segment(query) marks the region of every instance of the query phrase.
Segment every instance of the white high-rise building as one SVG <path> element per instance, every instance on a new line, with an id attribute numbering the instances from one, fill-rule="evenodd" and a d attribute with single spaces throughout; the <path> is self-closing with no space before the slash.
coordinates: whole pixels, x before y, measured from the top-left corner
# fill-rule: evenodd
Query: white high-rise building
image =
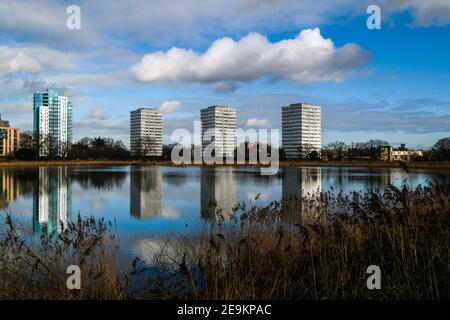
<path id="1" fill-rule="evenodd" d="M 162 156 L 162 145 L 163 147 L 162 138 L 162 114 L 155 109 L 147 108 L 141 108 L 130 112 L 130 147 L 132 155 L 153 156 Z"/>
<path id="2" fill-rule="evenodd" d="M 47 89 L 46 91 L 34 93 L 33 99 L 34 113 L 34 132 L 39 135 L 39 139 L 41 140 L 39 154 L 41 156 L 46 156 L 50 154 L 65 157 L 71 145 L 72 135 L 72 104 L 66 96 L 61 96 L 56 89 Z"/>
<path id="3" fill-rule="evenodd" d="M 316 151 L 320 153 L 321 145 L 321 108 L 322 107 L 306 103 L 298 103 L 283 107 L 282 108 L 282 147 L 285 152 L 288 159 L 296 159 L 300 157 L 303 151 Z"/>
<path id="4" fill-rule="evenodd" d="M 210 145 L 215 147 L 216 156 L 221 154 L 227 156 L 233 156 L 236 144 L 236 110 L 225 106 L 211 106 L 207 108 L 201 109 L 202 139 L 202 152 L 204 152 L 205 148 Z"/>

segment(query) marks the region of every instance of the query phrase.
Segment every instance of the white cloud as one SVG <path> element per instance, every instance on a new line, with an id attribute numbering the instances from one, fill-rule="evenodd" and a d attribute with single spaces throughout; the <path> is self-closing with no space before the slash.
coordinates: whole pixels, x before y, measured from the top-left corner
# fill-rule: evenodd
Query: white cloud
<path id="1" fill-rule="evenodd" d="M 162 209 L 161 215 L 166 219 L 176 219 L 180 217 L 180 212 L 176 209 L 173 207 L 168 206 L 164 206 Z"/>
<path id="2" fill-rule="evenodd" d="M 98 212 L 103 210 L 105 206 L 105 202 L 103 198 L 99 198 L 101 199 L 95 199 L 91 201 L 91 206 L 94 210 Z"/>
<path id="3" fill-rule="evenodd" d="M 214 85 L 214 90 L 218 93 L 227 93 L 235 91 L 239 86 L 240 85 L 235 82 L 231 82 L 227 81 L 229 82 L 219 82 Z"/>
<path id="4" fill-rule="evenodd" d="M 430 0 L 426 1 L 415 1 L 415 7 L 413 7 L 415 20 L 412 25 L 419 26 L 431 26 L 435 25 L 440 26 L 444 26 L 448 24 L 450 20 L 450 1 L 446 0 Z"/>
<path id="5" fill-rule="evenodd" d="M 251 118 L 247 120 L 246 125 L 246 126 L 253 127 L 271 127 L 271 124 L 268 119 L 264 118 L 260 119 L 256 118 Z"/>
<path id="6" fill-rule="evenodd" d="M 106 118 L 107 114 L 106 110 L 105 110 L 101 108 L 94 108 L 96 109 L 92 109 L 90 113 L 90 117 L 96 119 L 102 120 Z"/>
<path id="7" fill-rule="evenodd" d="M 18 73 L 27 73 L 34 74 L 49 70 L 65 69 L 71 67 L 71 60 L 70 56 L 59 51 L 50 49 L 43 47 L 22 47 L 0 46 L 0 76 Z"/>
<path id="8" fill-rule="evenodd" d="M 44 43 L 58 49 L 65 48 L 78 50 L 115 46 L 120 48 L 124 38 L 133 43 L 144 43 L 159 47 L 185 41 L 197 45 L 204 45 L 208 38 L 224 35 L 237 35 L 252 31 L 269 33 L 296 28 L 329 24 L 344 17 L 366 16 L 366 7 L 374 1 L 334 0 L 284 0 L 280 1 L 266 0 L 238 0 L 216 1 L 192 0 L 170 0 L 160 1 L 134 0 L 130 6 L 130 0 L 115 0 L 113 6 L 110 0 L 77 0 L 82 12 L 82 29 L 75 32 L 66 28 L 66 11 L 67 3 L 50 0 L 24 0 L 8 1 L 0 1 L 0 28 L 3 38 L 15 40 L 25 38 L 37 43 Z M 388 17 L 394 13 L 410 11 L 413 19 L 413 24 L 418 26 L 439 25 L 447 25 L 450 21 L 450 4 L 448 0 L 380 0 L 376 3 L 381 7 L 383 17 Z"/>
<path id="9" fill-rule="evenodd" d="M 166 101 L 162 103 L 159 109 L 160 112 L 165 113 L 169 113 L 174 111 L 180 107 L 181 105 L 181 103 L 180 102 L 175 100 L 176 101 Z"/>
<path id="10" fill-rule="evenodd" d="M 138 81 L 147 82 L 175 81 L 213 83 L 240 81 L 251 81 L 265 76 L 272 77 L 280 77 L 301 82 L 332 81 L 340 81 L 351 74 L 355 69 L 364 65 L 368 60 L 368 53 L 355 44 L 347 44 L 340 48 L 336 48 L 331 39 L 324 39 L 320 33 L 320 29 L 305 29 L 295 38 L 272 43 L 263 35 L 256 33 L 251 33 L 237 41 L 227 37 L 215 40 L 205 53 L 201 54 L 188 49 L 173 48 L 166 52 L 157 52 L 144 55 L 140 62 L 131 69 Z"/>
<path id="11" fill-rule="evenodd" d="M 394 1 L 384 1 L 381 5 L 381 10 L 385 9 L 389 12 L 397 12 L 410 11 L 413 19 L 410 26 L 418 27 L 441 26 L 447 26 L 450 22 L 450 1 L 446 0 L 396 0 Z"/>
<path id="12" fill-rule="evenodd" d="M 107 120 L 101 119 L 92 119 L 85 118 L 81 119 L 74 119 L 74 126 L 73 131 L 77 137 L 94 136 L 106 136 L 118 139 L 118 138 L 122 139 L 129 134 L 129 119 L 111 119 Z"/>

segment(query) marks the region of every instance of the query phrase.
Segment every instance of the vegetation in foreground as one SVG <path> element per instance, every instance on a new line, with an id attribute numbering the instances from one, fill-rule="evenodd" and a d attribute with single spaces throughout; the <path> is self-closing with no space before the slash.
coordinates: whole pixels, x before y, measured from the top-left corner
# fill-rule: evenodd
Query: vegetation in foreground
<path id="1" fill-rule="evenodd" d="M 194 235 L 171 235 L 161 246 L 154 250 L 150 269 L 137 259 L 133 261 L 129 271 L 120 270 L 117 254 L 118 249 L 112 226 L 101 220 L 79 218 L 64 231 L 53 237 L 42 236 L 37 244 L 24 240 L 25 233 L 13 223 L 7 214 L 0 233 L 0 299 L 105 299 L 171 299 L 175 298 L 204 299 L 450 299 L 450 185 L 429 185 L 410 190 L 405 184 L 400 190 L 390 185 L 384 193 L 375 190 L 334 195 L 330 192 L 323 192 L 298 198 L 293 197 L 261 207 L 253 203 L 239 204 L 230 216 L 218 210 L 215 223 L 205 224 L 204 228 Z M 66 287 L 66 266 L 77 263 L 82 269 L 82 290 L 68 291 Z M 369 265 L 378 265 L 381 269 L 381 290 L 368 290 L 366 286 L 366 270 Z"/>

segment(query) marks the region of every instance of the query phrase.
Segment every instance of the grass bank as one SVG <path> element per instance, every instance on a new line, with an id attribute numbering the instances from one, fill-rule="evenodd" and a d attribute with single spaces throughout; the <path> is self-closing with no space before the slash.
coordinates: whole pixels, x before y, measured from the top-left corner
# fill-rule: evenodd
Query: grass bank
<path id="1" fill-rule="evenodd" d="M 322 192 L 299 198 L 293 196 L 263 207 L 254 202 L 238 204 L 232 213 L 218 211 L 214 222 L 205 223 L 204 228 L 191 236 L 173 235 L 161 240 L 162 245 L 153 249 L 151 271 L 137 259 L 131 262 L 129 271 L 119 269 L 117 259 L 117 240 L 106 222 L 80 218 L 61 233 L 52 237 L 42 236 L 38 243 L 30 244 L 24 240 L 25 233 L 7 217 L 0 232 L 0 298 L 126 299 L 130 298 L 143 299 L 345 299 L 450 299 L 450 185 L 430 185 L 414 189 L 389 187 L 382 194 L 377 190 L 334 195 L 330 192 Z M 69 263 L 81 265 L 83 275 L 82 290 L 68 292 L 65 286 L 65 268 Z M 378 265 L 381 270 L 381 290 L 368 290 L 366 284 L 367 277 L 366 270 L 369 265 Z M 134 282 L 141 283 L 139 290 L 129 285 Z"/>

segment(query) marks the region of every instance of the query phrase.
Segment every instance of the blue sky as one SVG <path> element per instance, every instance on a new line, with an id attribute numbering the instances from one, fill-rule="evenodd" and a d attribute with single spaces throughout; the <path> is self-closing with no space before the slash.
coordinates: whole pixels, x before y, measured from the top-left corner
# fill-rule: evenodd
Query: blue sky
<path id="1" fill-rule="evenodd" d="M 443 0 L 420 1 L 416 0 L 371 1 L 380 6 L 382 17 L 380 30 L 369 30 L 366 26 L 368 1 L 285 0 L 281 1 L 256 0 L 204 1 L 193 0 L 143 1 L 105 1 L 0 0 L 0 114 L 23 130 L 32 129 L 32 92 L 55 86 L 69 96 L 74 106 L 74 138 L 101 135 L 121 139 L 128 145 L 129 111 L 139 107 L 163 108 L 164 114 L 164 139 L 167 144 L 171 133 L 176 128 L 192 129 L 194 120 L 199 120 L 199 109 L 210 105 L 219 104 L 235 107 L 238 112 L 238 126 L 246 129 L 253 126 L 280 128 L 280 106 L 304 101 L 322 105 L 323 145 L 339 139 L 348 143 L 381 138 L 395 145 L 405 143 L 412 147 L 428 147 L 440 138 L 450 135 L 450 2 Z M 81 8 L 81 30 L 66 29 L 67 5 L 76 4 Z"/>

